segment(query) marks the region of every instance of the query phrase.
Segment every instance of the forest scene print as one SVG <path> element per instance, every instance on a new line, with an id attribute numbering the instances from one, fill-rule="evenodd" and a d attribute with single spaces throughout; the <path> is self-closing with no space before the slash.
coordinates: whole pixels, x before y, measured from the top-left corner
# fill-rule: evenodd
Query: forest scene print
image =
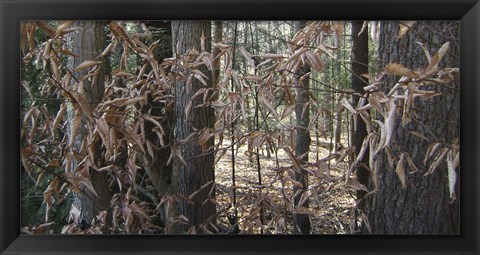
<path id="1" fill-rule="evenodd" d="M 460 229 L 460 21 L 236 21 L 232 20 L 64 21 L 21 21 L 20 31 L 21 65 L 21 138 L 21 234 L 222 234 L 402 235 L 459 235 Z"/>

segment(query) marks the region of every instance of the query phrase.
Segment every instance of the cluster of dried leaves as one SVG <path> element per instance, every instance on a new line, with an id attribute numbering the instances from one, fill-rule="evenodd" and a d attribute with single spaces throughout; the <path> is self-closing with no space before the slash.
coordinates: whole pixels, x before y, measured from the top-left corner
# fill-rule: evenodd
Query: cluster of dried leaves
<path id="1" fill-rule="evenodd" d="M 85 231 L 74 222 L 78 210 L 73 206 L 70 213 L 73 223 L 64 227 L 63 233 L 153 233 L 159 229 L 152 223 L 161 205 L 171 205 L 174 201 L 170 198 L 161 198 L 160 202 L 144 201 L 137 196 L 145 192 L 138 179 L 142 166 L 156 161 L 154 150 L 169 147 L 171 154 L 167 164 L 176 158 L 185 163 L 192 159 L 182 157 L 177 145 L 195 139 L 206 153 L 217 153 L 217 163 L 232 145 L 238 147 L 247 144 L 247 154 L 254 155 L 257 149 L 266 146 L 272 153 L 282 149 L 289 157 L 291 164 L 277 168 L 284 190 L 299 184 L 293 177 L 294 170 L 307 169 L 312 180 L 324 180 L 330 176 L 326 163 L 332 161 L 334 166 L 344 163 L 350 157 L 357 163 L 368 153 L 370 161 L 368 167 L 373 174 L 377 171 L 376 155 L 383 150 L 389 155 L 390 164 L 396 164 L 396 171 L 403 187 L 407 188 L 405 164 L 416 171 L 416 166 L 407 152 L 397 158 L 388 151 L 395 141 L 392 137 L 394 122 L 399 118 L 405 126 L 413 118 L 411 110 L 417 100 L 427 100 L 434 96 L 441 96 L 436 91 L 424 90 L 424 86 L 450 83 L 458 68 L 440 68 L 439 64 L 449 47 L 447 42 L 433 57 L 425 50 L 430 65 L 420 70 L 413 70 L 396 63 L 386 66 L 383 73 L 368 76 L 372 82 L 366 89 L 358 105 L 352 106 L 345 96 L 341 103 L 353 115 L 358 115 L 367 123 L 368 135 L 363 142 L 360 154 L 355 157 L 353 148 L 347 148 L 339 153 L 303 165 L 293 153 L 295 145 L 295 127 L 283 124 L 282 120 L 291 115 L 296 103 L 295 95 L 296 75 L 299 69 L 306 65 L 319 72 L 323 70 L 323 58 L 332 57 L 343 29 L 341 22 L 311 22 L 290 41 L 285 52 L 253 55 L 243 48 L 238 49 L 251 68 L 240 72 L 232 67 L 236 48 L 231 45 L 219 42 L 212 45 L 220 51 L 217 56 L 223 63 L 219 83 L 211 86 L 207 75 L 198 69 L 205 66 L 212 71 L 213 55 L 203 49 L 192 49 L 174 58 L 158 60 L 153 53 L 158 41 L 146 46 L 137 34 L 130 34 L 117 22 L 108 23 L 111 42 L 98 57 L 73 67 L 62 65 L 60 59 L 76 56 L 67 46 L 68 33 L 75 32 L 74 22 L 61 22 L 55 28 L 45 21 L 22 22 L 21 47 L 25 62 L 33 62 L 50 75 L 39 90 L 44 98 L 54 96 L 62 102 L 58 111 L 50 112 L 39 100 L 27 109 L 23 119 L 21 159 L 25 171 L 39 182 L 49 175 L 48 188 L 43 192 L 47 223 L 50 208 L 61 203 L 71 193 L 83 193 L 86 189 L 96 195 L 91 178 L 91 171 L 108 172 L 112 189 L 117 191 L 112 198 L 110 210 L 112 220 L 106 218 L 107 213 L 103 210 Z M 208 107 L 214 109 L 216 122 L 214 127 L 195 131 L 184 140 L 171 139 L 166 143 L 166 137 L 170 132 L 161 125 L 166 115 L 153 115 L 144 109 L 152 102 L 161 102 L 169 110 L 173 109 L 175 84 L 183 79 L 189 89 L 194 79 L 205 85 L 198 90 L 184 108 L 187 119 L 193 108 Z M 124 47 L 119 69 L 112 74 L 113 78 L 105 81 L 105 92 L 99 104 L 91 108 L 82 83 L 87 80 L 95 84 L 103 59 L 118 47 Z M 427 174 L 431 174 L 442 162 L 447 162 L 451 197 L 454 197 L 454 187 L 459 159 L 459 146 L 457 141 L 450 144 L 432 143 L 424 160 L 434 159 Z M 257 106 L 264 111 L 263 123 L 277 123 L 274 130 L 261 129 L 247 130 L 248 117 Z M 307 130 L 313 130 L 323 110 L 315 94 L 310 91 L 308 104 L 314 113 Z M 383 76 L 390 74 L 400 76 L 398 83 L 387 93 L 382 92 Z M 143 61 L 134 74 L 127 71 L 128 54 L 137 54 Z M 352 166 L 345 173 L 345 184 L 356 189 L 368 190 L 351 176 Z M 224 146 L 224 134 L 229 132 L 234 123 L 234 144 Z M 43 43 L 36 42 L 35 33 L 40 28 L 48 37 Z M 300 200 L 316 199 L 318 194 L 311 189 Z M 160 144 L 154 144 L 145 137 L 152 132 L 158 136 Z M 35 98 L 27 82 L 22 81 L 23 87 L 30 97 Z M 325 42 L 326 34 L 334 36 L 334 46 Z M 88 74 L 78 77 L 74 76 L 77 70 L 88 70 Z M 154 124 L 152 130 L 144 130 L 146 121 Z M 258 97 L 258 105 L 251 105 L 254 97 Z M 307 207 L 291 209 L 309 212 Z M 213 147 L 206 147 L 213 138 L 215 142 Z M 228 210 L 228 206 L 219 206 L 219 211 Z M 308 73 L 299 79 L 310 79 Z M 177 220 L 189 220 L 180 215 Z M 203 36 L 201 45 L 206 45 Z"/>
<path id="2" fill-rule="evenodd" d="M 355 163 L 359 163 L 368 152 L 369 159 L 368 168 L 374 175 L 378 171 L 377 156 L 381 151 L 385 151 L 391 168 L 394 168 L 403 188 L 407 188 L 405 163 L 414 173 L 419 171 L 408 152 L 402 152 L 398 157 L 394 156 L 390 148 L 394 146 L 393 134 L 396 120 L 401 118 L 401 123 L 404 127 L 415 118 L 414 113 L 415 104 L 420 100 L 426 100 L 442 94 L 435 90 L 425 90 L 425 88 L 438 88 L 443 85 L 453 84 L 454 75 L 459 72 L 459 68 L 440 68 L 439 64 L 449 48 L 450 43 L 446 42 L 433 57 L 424 49 L 429 64 L 424 68 L 417 70 L 411 70 L 398 63 L 390 63 L 385 67 L 383 72 L 374 76 L 366 75 L 373 82 L 364 88 L 365 92 L 357 106 L 353 106 L 344 98 L 341 103 L 354 115 L 359 115 L 366 124 L 368 136 L 364 140 L 359 153 L 356 157 Z M 450 199 L 455 199 L 454 187 L 456 180 L 456 169 L 459 163 L 459 146 L 457 137 L 449 144 L 436 141 L 431 141 L 422 134 L 416 131 L 410 131 L 414 134 L 430 144 L 429 148 L 425 155 L 424 165 L 433 158 L 429 168 L 425 175 L 432 174 L 440 164 L 446 162 L 448 167 Z M 385 94 L 382 90 L 384 75 L 395 75 L 400 77 L 397 83 Z M 347 176 L 347 184 L 352 170 L 351 167 Z M 383 121 L 374 117 L 379 116 Z M 450 156 L 445 159 L 446 154 Z"/>

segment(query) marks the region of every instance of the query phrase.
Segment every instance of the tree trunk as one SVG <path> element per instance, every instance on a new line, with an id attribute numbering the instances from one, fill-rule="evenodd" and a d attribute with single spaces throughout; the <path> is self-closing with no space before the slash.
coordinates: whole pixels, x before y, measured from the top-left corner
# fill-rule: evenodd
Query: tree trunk
<path id="1" fill-rule="evenodd" d="M 337 109 L 335 109 L 335 115 L 334 136 L 334 140 L 333 144 L 334 148 L 334 152 L 338 151 L 341 144 L 342 124 L 342 114 L 341 107 L 337 107 Z M 336 58 L 337 62 L 334 68 L 335 68 L 336 73 L 335 77 L 336 81 L 335 84 L 335 88 L 337 91 L 341 90 L 341 85 L 340 87 L 342 73 L 341 70 L 342 53 L 341 54 L 342 49 L 341 45 L 343 44 L 342 40 L 338 39 L 337 45 Z M 333 98 L 336 100 L 332 101 L 336 104 L 334 105 L 339 105 L 340 94 L 336 92 L 335 92 Z"/>
<path id="2" fill-rule="evenodd" d="M 450 85 L 432 85 L 421 89 L 428 90 L 438 90 L 443 94 L 428 100 L 415 100 L 412 121 L 403 127 L 400 121 L 396 120 L 391 149 L 396 158 L 402 153 L 408 153 L 412 159 L 419 171 L 412 173 L 412 169 L 407 163 L 407 187 L 403 189 L 394 169 L 390 167 L 384 151 L 378 156 L 377 184 L 378 191 L 371 196 L 366 197 L 365 210 L 367 214 L 370 228 L 373 234 L 459 234 L 458 178 L 456 186 L 457 200 L 452 202 L 449 197 L 447 171 L 444 160 L 432 175 L 423 176 L 432 163 L 432 159 L 423 164 L 426 150 L 431 142 L 443 142 L 450 145 L 454 139 L 459 137 L 459 79 L 458 74 Z M 417 42 L 424 43 L 432 56 L 443 43 L 450 42 L 450 49 L 445 56 L 440 65 L 446 67 L 459 67 L 459 21 L 421 21 L 401 39 L 396 38 L 399 27 L 398 22 L 382 22 L 380 33 L 379 52 L 380 66 L 384 66 L 389 63 L 399 63 L 414 70 L 428 66 L 428 62 L 422 49 Z M 430 142 L 424 140 L 410 133 L 412 131 L 420 131 Z M 390 89 L 395 83 L 393 77 L 387 78 L 386 90 Z"/>
<path id="3" fill-rule="evenodd" d="M 186 141 L 185 141 L 190 134 L 197 131 L 201 131 L 206 128 L 213 128 L 214 113 L 212 108 L 200 107 L 194 107 L 202 103 L 201 97 L 197 97 L 192 103 L 191 110 L 187 117 L 185 113 L 185 108 L 193 96 L 200 88 L 205 87 L 197 79 L 193 79 L 192 83 L 187 85 L 186 79 L 182 79 L 179 75 L 175 86 L 175 109 L 176 115 L 175 140 L 178 151 L 185 160 L 185 164 L 177 157 L 174 163 L 174 174 L 178 176 L 178 191 L 180 198 L 178 209 L 178 213 L 186 217 L 190 221 L 186 224 L 181 226 L 182 230 L 187 230 L 193 226 L 197 227 L 197 231 L 201 231 L 198 227 L 210 220 L 214 223 L 214 217 L 216 210 L 215 204 L 207 199 L 214 198 L 212 186 L 214 181 L 214 155 L 213 151 L 208 152 L 202 150 L 202 148 L 198 143 L 198 134 Z M 201 51 L 201 39 L 204 35 L 205 51 L 210 51 L 211 25 L 209 21 L 172 21 L 173 44 L 173 48 L 176 52 L 177 58 L 192 48 L 199 52 Z M 178 72 L 182 72 L 188 77 L 193 70 L 189 67 L 179 67 Z M 204 65 L 197 68 L 206 75 L 211 76 Z M 211 138 L 206 145 L 207 148 L 212 146 L 214 141 Z M 211 80 L 207 86 L 211 87 Z M 186 197 L 193 195 L 190 199 Z"/>
<path id="4" fill-rule="evenodd" d="M 212 55 L 213 59 L 212 64 L 213 70 L 212 81 L 214 89 L 218 92 L 218 86 L 220 71 L 220 58 L 216 58 L 220 52 L 218 48 L 214 48 L 212 52 L 213 53 Z M 218 43 L 222 42 L 223 28 L 223 21 L 214 21 L 214 43 Z M 213 100 L 218 99 L 218 94 L 217 94 Z"/>
<path id="5" fill-rule="evenodd" d="M 354 21 L 352 24 L 352 39 L 351 62 L 352 76 L 351 74 L 352 89 L 356 92 L 362 94 L 366 93 L 363 88 L 368 84 L 368 80 L 360 75 L 368 73 L 368 31 L 364 31 L 359 35 L 363 25 L 363 21 Z M 364 139 L 367 135 L 366 125 L 360 116 L 356 115 L 356 129 L 353 130 L 353 144 L 355 147 L 355 156 L 359 154 Z M 368 154 L 355 166 L 356 179 L 362 184 L 366 186 L 368 185 L 369 171 L 362 165 L 368 165 Z M 361 190 L 357 190 L 357 199 L 361 199 L 366 192 Z M 353 95 L 353 105 L 355 106 L 358 104 L 360 97 Z"/>
<path id="6" fill-rule="evenodd" d="M 163 139 L 163 146 L 156 132 L 151 131 L 157 127 L 151 121 L 145 121 L 144 125 L 146 132 L 146 139 L 158 148 L 154 152 L 154 159 L 150 159 L 148 154 L 143 156 L 148 158 L 147 162 L 142 162 L 143 166 L 159 195 L 162 199 L 171 195 L 175 192 L 172 179 L 172 164 L 167 164 L 171 151 L 169 145 L 172 139 L 174 125 L 173 100 L 167 98 L 164 100 L 154 100 L 155 96 L 152 94 L 157 92 L 148 92 L 148 102 L 142 110 L 142 113 L 151 115 L 153 117 L 160 117 L 159 122 L 165 132 Z M 152 34 L 152 38 L 147 41 L 147 45 L 158 40 L 160 41 L 159 46 L 155 48 L 154 53 L 155 59 L 161 63 L 164 59 L 172 56 L 171 22 L 159 21 L 145 21 L 144 23 Z M 160 212 L 160 219 L 164 225 L 168 224 L 170 220 L 165 205 Z M 163 94 L 168 95 L 171 91 L 164 91 Z M 150 72 L 152 67 L 148 67 L 146 73 Z"/>
<path id="7" fill-rule="evenodd" d="M 89 168 L 88 171 L 90 172 L 92 185 L 98 196 L 95 196 L 91 191 L 86 188 L 82 189 L 82 193 L 75 196 L 73 205 L 82 212 L 76 223 L 88 226 L 99 211 L 108 209 L 110 201 L 110 193 L 108 187 L 107 173 L 101 173 Z M 72 37 L 74 46 L 72 51 L 79 56 L 74 58 L 73 65 L 75 67 L 85 61 L 97 60 L 95 59 L 102 52 L 104 44 L 104 26 L 101 22 L 85 21 L 77 22 L 79 29 Z M 101 101 L 104 93 L 104 75 L 105 63 L 99 67 L 100 69 L 96 79 L 83 79 L 83 76 L 87 74 L 88 70 L 80 70 L 73 73 L 78 80 L 83 80 L 84 93 L 91 109 L 94 109 L 97 104 Z M 83 113 L 82 121 L 79 134 L 74 139 L 74 149 L 78 152 L 80 152 L 81 145 L 88 133 L 86 122 L 86 113 Z M 99 159 L 100 145 L 99 142 L 95 147 L 96 159 L 92 159 L 96 161 Z M 72 169 L 75 170 L 79 164 L 74 160 Z M 70 124 L 73 117 L 72 112 L 70 109 L 69 114 Z"/>
<path id="8" fill-rule="evenodd" d="M 310 70 L 309 66 L 305 65 L 298 72 L 295 77 L 296 95 L 296 104 L 295 108 L 296 122 L 296 138 L 295 155 L 297 158 L 305 154 L 306 154 L 300 161 L 301 164 L 308 162 L 308 155 L 310 143 L 310 134 L 308 129 L 309 121 L 309 106 L 304 107 L 307 103 L 309 98 L 308 94 L 309 88 L 309 78 L 307 74 Z M 300 209 L 304 207 L 308 209 L 308 198 L 303 204 L 299 204 L 302 197 L 308 191 L 308 173 L 302 169 L 300 173 L 295 172 L 295 180 L 301 183 L 302 187 L 294 186 L 294 207 L 295 211 L 294 214 L 294 233 L 301 234 L 309 234 L 310 230 L 310 222 L 308 212 Z M 301 30 L 307 23 L 299 21 L 294 23 L 297 31 Z M 301 192 L 297 192 L 300 188 Z"/>

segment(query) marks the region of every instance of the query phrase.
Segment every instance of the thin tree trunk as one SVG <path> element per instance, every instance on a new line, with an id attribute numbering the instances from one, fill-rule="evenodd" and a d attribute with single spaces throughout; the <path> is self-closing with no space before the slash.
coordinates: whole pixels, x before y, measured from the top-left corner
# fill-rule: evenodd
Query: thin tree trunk
<path id="1" fill-rule="evenodd" d="M 361 75 L 367 73 L 368 73 L 368 31 L 364 31 L 360 34 L 359 34 L 363 26 L 363 21 L 352 21 L 352 36 L 351 65 L 352 72 L 351 76 L 352 88 L 355 92 L 362 94 L 365 92 L 363 88 L 368 85 L 368 80 Z M 355 158 L 360 152 L 363 141 L 367 135 L 366 124 L 360 116 L 357 115 L 352 117 L 357 125 L 352 125 L 352 145 L 355 146 Z M 354 167 L 357 181 L 363 185 L 368 186 L 369 170 L 364 166 L 368 165 L 368 155 L 364 155 L 361 161 L 356 163 Z M 366 193 L 364 190 L 357 190 L 356 192 L 357 200 L 360 201 Z M 357 105 L 360 99 L 358 95 L 353 95 L 353 105 Z M 355 226 L 357 229 L 358 210 L 355 210 Z"/>
<path id="2" fill-rule="evenodd" d="M 219 53 L 220 52 L 218 48 L 213 48 L 212 53 L 213 59 L 212 64 L 213 72 L 212 81 L 214 89 L 214 90 L 218 92 L 218 86 L 220 71 L 220 58 L 217 58 L 217 57 Z M 222 42 L 223 30 L 223 21 L 214 21 L 214 42 L 217 43 Z M 218 98 L 218 93 L 215 98 L 215 99 Z"/>
<path id="3" fill-rule="evenodd" d="M 342 125 L 342 114 L 341 107 L 338 107 L 335 112 L 335 116 L 334 137 L 334 151 L 336 152 L 339 148 L 341 143 Z M 342 51 L 341 46 L 343 42 L 340 40 L 338 40 L 337 48 L 336 62 L 337 62 L 335 66 L 336 72 L 336 78 L 335 87 L 336 91 L 340 90 L 340 88 L 341 70 Z M 335 101 L 335 105 L 339 105 L 339 97 L 337 92 L 335 92 L 334 95 Z"/>
<path id="4" fill-rule="evenodd" d="M 301 164 L 308 162 L 308 155 L 310 143 L 310 134 L 308 130 L 310 109 L 307 104 L 309 98 L 308 94 L 309 88 L 309 77 L 301 77 L 310 72 L 310 68 L 306 65 L 300 69 L 296 75 L 296 104 L 295 108 L 296 122 L 296 136 L 295 156 L 298 157 L 307 154 L 300 160 Z M 302 169 L 300 173 L 295 172 L 295 180 L 301 183 L 302 187 L 294 186 L 294 207 L 295 211 L 294 216 L 294 233 L 309 234 L 310 230 L 310 222 L 308 213 L 306 210 L 302 210 L 303 207 L 308 208 L 309 204 L 307 199 L 303 204 L 299 204 L 303 195 L 308 195 L 306 193 L 308 189 L 308 173 Z M 297 31 L 301 30 L 302 27 L 305 26 L 305 22 L 296 22 L 295 25 Z M 301 192 L 297 192 L 300 188 Z"/>
<path id="5" fill-rule="evenodd" d="M 352 38 L 351 65 L 352 73 L 351 77 L 352 85 L 352 89 L 356 92 L 362 94 L 365 92 L 363 88 L 368 85 L 368 80 L 361 75 L 367 73 L 368 73 L 368 31 L 364 31 L 359 35 L 363 25 L 363 21 L 354 21 L 352 24 Z M 359 153 L 364 139 L 367 135 L 366 125 L 360 116 L 357 115 L 353 117 L 356 118 L 356 129 L 353 130 L 353 144 L 355 147 L 355 156 Z M 369 171 L 364 166 L 368 161 L 368 154 L 355 166 L 356 177 L 358 181 L 366 186 L 368 185 Z M 357 199 L 361 199 L 366 194 L 365 191 L 357 190 Z M 353 95 L 353 105 L 357 105 L 360 98 L 359 96 Z"/>
<path id="6" fill-rule="evenodd" d="M 79 209 L 81 213 L 77 223 L 85 227 L 90 225 L 92 220 L 99 211 L 108 209 L 110 200 L 110 193 L 108 188 L 107 173 L 101 173 L 91 169 L 86 170 L 90 173 L 92 185 L 98 196 L 86 188 L 82 189 L 82 193 L 78 194 L 74 197 L 73 205 Z M 101 22 L 85 21 L 77 22 L 79 29 L 72 37 L 74 43 L 73 52 L 79 56 L 74 58 L 73 65 L 75 67 L 85 61 L 96 60 L 96 57 L 102 52 L 104 44 L 104 26 Z M 101 101 L 104 91 L 104 73 L 105 65 L 101 65 L 98 75 L 93 83 L 91 79 L 83 79 L 82 76 L 86 75 L 88 71 L 83 70 L 77 71 L 74 74 L 78 80 L 83 80 L 83 87 L 84 93 L 89 104 L 90 109 L 94 109 L 97 104 Z M 83 113 L 82 121 L 79 134 L 74 139 L 74 150 L 78 152 L 81 148 L 82 142 L 86 137 L 88 133 L 86 122 L 87 122 L 86 113 Z M 100 158 L 100 145 L 98 142 L 94 147 L 95 153 L 95 162 Z M 72 109 L 69 109 L 69 115 L 70 125 L 73 118 Z M 74 160 L 72 169 L 75 170 L 78 166 L 79 162 Z"/>

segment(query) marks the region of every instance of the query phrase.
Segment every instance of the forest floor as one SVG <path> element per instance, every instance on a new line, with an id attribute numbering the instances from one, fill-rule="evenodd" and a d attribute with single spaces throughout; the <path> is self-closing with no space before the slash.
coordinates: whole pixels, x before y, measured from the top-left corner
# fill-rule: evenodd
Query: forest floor
<path id="1" fill-rule="evenodd" d="M 229 226 L 226 213 L 233 214 L 233 189 L 236 193 L 236 199 L 238 222 L 241 233 L 250 234 L 291 234 L 293 230 L 293 189 L 292 162 L 283 149 L 277 150 L 277 157 L 274 152 L 267 155 L 266 150 L 261 150 L 259 154 L 262 185 L 259 185 L 259 176 L 256 155 L 249 156 L 246 144 L 239 148 L 235 147 L 235 187 L 232 189 L 232 158 L 230 149 L 220 158 L 216 168 L 216 179 L 217 187 L 216 191 L 217 209 L 220 213 L 219 221 Z M 311 224 L 311 234 L 350 234 L 353 221 L 353 208 L 355 204 L 355 190 L 345 185 L 346 164 L 339 164 L 336 167 L 333 161 L 328 165 L 324 165 L 323 168 L 329 167 L 329 174 L 323 169 L 315 167 L 307 167 L 310 171 L 309 178 L 309 205 L 308 212 Z M 329 155 L 329 149 L 316 146 L 316 142 L 313 138 L 309 155 L 310 163 Z M 223 146 L 229 147 L 230 141 L 224 139 Z M 321 141 L 324 145 L 327 141 Z"/>

